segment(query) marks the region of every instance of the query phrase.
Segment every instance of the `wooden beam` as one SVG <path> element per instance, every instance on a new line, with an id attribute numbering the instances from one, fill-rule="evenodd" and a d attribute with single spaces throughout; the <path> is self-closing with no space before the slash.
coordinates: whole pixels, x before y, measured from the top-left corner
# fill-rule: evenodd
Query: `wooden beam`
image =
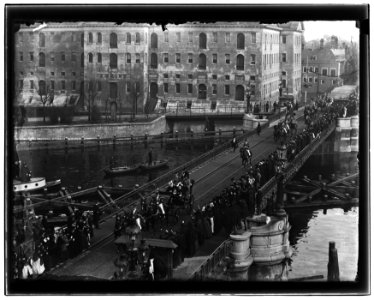
<path id="1" fill-rule="evenodd" d="M 333 186 L 338 185 L 338 184 L 343 182 L 346 181 L 353 179 L 358 176 L 359 173 L 355 173 L 355 174 L 350 175 L 343 178 L 337 180 L 326 185 L 329 186 Z"/>

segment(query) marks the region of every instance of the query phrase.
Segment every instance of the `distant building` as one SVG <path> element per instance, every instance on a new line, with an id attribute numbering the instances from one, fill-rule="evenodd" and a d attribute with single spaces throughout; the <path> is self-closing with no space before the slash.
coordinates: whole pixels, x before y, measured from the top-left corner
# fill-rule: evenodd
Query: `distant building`
<path id="1" fill-rule="evenodd" d="M 288 23 L 279 25 L 282 29 L 281 35 L 280 50 L 281 59 L 280 63 L 281 75 L 281 89 L 280 91 L 282 95 L 292 95 L 297 102 L 301 99 L 301 84 L 302 72 L 301 68 L 302 52 L 302 39 L 303 35 L 304 27 L 302 22 L 290 22 Z"/>
<path id="2" fill-rule="evenodd" d="M 53 91 L 55 100 L 63 98 L 71 103 L 75 103 L 81 111 L 90 111 L 95 106 L 115 117 L 119 113 L 148 113 L 161 103 L 169 105 L 214 107 L 217 105 L 246 106 L 247 95 L 251 95 L 251 103 L 272 104 L 279 99 L 279 85 L 282 83 L 282 92 L 292 93 L 297 101 L 300 93 L 301 43 L 303 28 L 298 21 L 280 25 L 272 24 L 260 24 L 256 22 L 241 22 L 237 23 L 221 22 L 209 24 L 188 23 L 181 25 L 168 25 L 165 31 L 158 25 L 124 23 L 120 25 L 112 23 L 81 23 L 49 23 L 42 28 L 38 28 L 38 24 L 31 26 L 22 26 L 16 36 L 16 58 L 15 65 L 17 85 L 18 103 L 40 105 L 40 95 Z M 285 44 L 281 37 L 285 36 Z"/>
<path id="3" fill-rule="evenodd" d="M 302 56 L 303 80 L 302 91 L 305 98 L 305 91 L 308 99 L 314 98 L 320 94 L 329 93 L 334 87 L 342 85 L 343 81 L 340 76 L 344 70 L 345 58 L 345 49 L 334 49 L 324 46 L 324 41 L 322 38 L 320 42 L 320 47 L 313 49 L 304 49 Z"/>

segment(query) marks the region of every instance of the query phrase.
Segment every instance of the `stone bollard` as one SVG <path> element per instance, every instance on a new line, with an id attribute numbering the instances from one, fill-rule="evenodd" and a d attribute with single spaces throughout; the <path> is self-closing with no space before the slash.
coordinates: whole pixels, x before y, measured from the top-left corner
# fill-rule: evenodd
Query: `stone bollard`
<path id="1" fill-rule="evenodd" d="M 43 192 L 44 196 L 47 196 L 48 189 L 45 187 L 44 189 L 43 187 Z"/>
<path id="2" fill-rule="evenodd" d="M 242 233 L 235 233 L 230 235 L 230 239 L 232 243 L 232 247 L 230 253 L 231 262 L 228 270 L 230 277 L 234 280 L 240 280 L 244 281 L 248 280 L 248 270 L 254 260 L 250 254 L 250 240 L 251 232 L 246 231 Z"/>
<path id="3" fill-rule="evenodd" d="M 178 142 L 178 131 L 176 129 L 175 133 L 175 137 L 177 142 Z"/>
<path id="4" fill-rule="evenodd" d="M 331 241 L 329 243 L 329 252 L 328 271 L 328 281 L 339 281 L 339 266 L 337 249 L 335 247 L 335 242 Z"/>
<path id="5" fill-rule="evenodd" d="M 324 202 L 327 202 L 328 200 L 328 195 L 324 194 L 323 198 L 324 196 Z"/>

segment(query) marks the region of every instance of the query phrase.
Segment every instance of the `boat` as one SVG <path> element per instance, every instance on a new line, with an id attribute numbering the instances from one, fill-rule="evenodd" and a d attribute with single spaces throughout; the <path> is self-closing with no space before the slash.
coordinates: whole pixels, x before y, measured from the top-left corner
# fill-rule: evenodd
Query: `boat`
<path id="1" fill-rule="evenodd" d="M 144 163 L 138 166 L 141 171 L 149 171 L 154 170 L 160 168 L 167 167 L 168 165 L 168 160 L 155 160 L 157 161 L 153 161 L 152 164 Z"/>
<path id="2" fill-rule="evenodd" d="M 105 174 L 111 176 L 115 175 L 126 174 L 134 172 L 138 170 L 139 169 L 139 165 L 135 165 L 137 166 L 123 166 L 111 168 L 108 168 L 104 169 Z"/>

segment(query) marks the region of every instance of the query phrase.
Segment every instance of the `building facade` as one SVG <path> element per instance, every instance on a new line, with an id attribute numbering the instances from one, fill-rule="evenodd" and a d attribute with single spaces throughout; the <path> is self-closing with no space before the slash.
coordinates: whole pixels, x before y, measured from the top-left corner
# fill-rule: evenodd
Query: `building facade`
<path id="1" fill-rule="evenodd" d="M 300 27 L 289 27 L 251 22 L 230 23 L 226 22 L 210 24 L 187 23 L 182 25 L 168 25 L 166 30 L 156 25 L 126 23 L 119 25 L 108 23 L 82 23 L 47 24 L 46 26 L 22 27 L 18 33 L 16 43 L 17 59 L 15 63 L 17 86 L 20 102 L 24 103 L 26 98 L 37 104 L 40 89 L 54 92 L 54 99 L 64 97 L 77 99 L 76 104 L 79 109 L 89 112 L 95 106 L 113 116 L 119 112 L 148 113 L 161 103 L 165 103 L 169 106 L 205 106 L 213 108 L 219 105 L 237 105 L 245 107 L 248 97 L 252 103 L 272 104 L 279 99 L 279 84 L 281 79 L 281 69 L 287 73 L 286 88 L 297 96 L 298 89 L 298 72 L 301 67 L 301 61 L 295 59 L 301 50 L 299 38 L 302 34 Z M 286 48 L 281 43 L 281 33 L 286 31 L 290 38 Z M 286 54 L 287 60 L 283 62 L 283 50 Z"/>
<path id="2" fill-rule="evenodd" d="M 303 89 L 304 102 L 321 94 L 328 93 L 334 88 L 343 84 L 343 80 L 340 76 L 344 70 L 345 58 L 345 49 L 334 49 L 324 46 L 324 41 L 322 38 L 319 47 L 315 49 L 304 49 L 302 56 Z"/>
<path id="3" fill-rule="evenodd" d="M 302 22 L 291 22 L 279 25 L 282 29 L 280 47 L 280 55 L 281 81 L 280 90 L 281 96 L 286 95 L 291 95 L 296 101 L 300 101 L 301 97 L 301 89 L 302 71 L 301 67 L 302 51 L 302 39 L 304 28 Z"/>

